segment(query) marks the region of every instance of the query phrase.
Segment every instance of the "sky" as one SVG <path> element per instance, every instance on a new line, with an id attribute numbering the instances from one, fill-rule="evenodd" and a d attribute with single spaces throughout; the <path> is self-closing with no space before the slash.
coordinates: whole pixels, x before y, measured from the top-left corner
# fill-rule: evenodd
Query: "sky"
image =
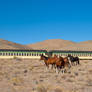
<path id="1" fill-rule="evenodd" d="M 70 40 L 76 42 L 91 40 L 92 40 L 92 0 L 0 0 L 0 39 L 3 39 L 11 41 L 22 44 L 29 44 L 39 42 L 44 40 L 53 39 L 59 39 Z"/>

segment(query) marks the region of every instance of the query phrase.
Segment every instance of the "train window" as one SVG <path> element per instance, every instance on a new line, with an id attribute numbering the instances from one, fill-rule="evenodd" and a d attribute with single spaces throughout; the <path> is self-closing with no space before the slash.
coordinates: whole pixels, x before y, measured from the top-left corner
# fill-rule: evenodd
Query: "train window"
<path id="1" fill-rule="evenodd" d="M 38 52 L 37 55 L 38 56 L 39 56 Z"/>
<path id="2" fill-rule="evenodd" d="M 11 56 L 13 56 L 13 53 L 11 53 Z"/>
<path id="3" fill-rule="evenodd" d="M 27 55 L 28 56 L 29 56 L 28 52 Z"/>
<path id="4" fill-rule="evenodd" d="M 33 52 L 31 55 L 33 56 Z"/>
<path id="5" fill-rule="evenodd" d="M 17 57 L 19 55 L 17 52 Z"/>
<path id="6" fill-rule="evenodd" d="M 24 56 L 26 56 L 26 53 L 24 53 Z"/>
<path id="7" fill-rule="evenodd" d="M 40 54 L 37 55 L 40 56 Z"/>
<path id="8" fill-rule="evenodd" d="M 23 53 L 21 53 L 21 56 L 23 56 Z"/>
<path id="9" fill-rule="evenodd" d="M 3 53 L 3 56 L 5 56 L 5 53 Z"/>
<path id="10" fill-rule="evenodd" d="M 2 54 L 3 53 L 0 53 L 0 57 Z"/>
<path id="11" fill-rule="evenodd" d="M 21 53 L 19 53 L 19 56 L 21 56 Z"/>
<path id="12" fill-rule="evenodd" d="M 8 54 L 9 53 L 6 53 L 6 57 Z"/>
<path id="13" fill-rule="evenodd" d="M 14 57 L 16 54 L 17 53 L 14 53 Z"/>
<path id="14" fill-rule="evenodd" d="M 31 52 L 29 55 L 31 56 Z"/>
<path id="15" fill-rule="evenodd" d="M 10 56 L 10 53 L 7 54 Z"/>

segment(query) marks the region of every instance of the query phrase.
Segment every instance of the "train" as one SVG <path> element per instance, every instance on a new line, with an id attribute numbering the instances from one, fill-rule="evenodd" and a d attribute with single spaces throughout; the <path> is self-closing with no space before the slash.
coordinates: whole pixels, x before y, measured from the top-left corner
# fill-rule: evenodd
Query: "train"
<path id="1" fill-rule="evenodd" d="M 92 51 L 76 51 L 62 50 L 49 50 L 51 51 L 43 50 L 31 50 L 27 49 L 29 50 L 25 49 L 16 49 L 18 50 L 14 49 L 0 49 L 0 56 L 1 60 L 3 57 L 3 59 L 8 58 L 6 59 L 11 58 L 21 58 L 36 59 L 40 59 L 40 55 L 43 54 L 43 55 L 51 57 L 52 56 L 53 57 L 55 55 L 65 57 L 69 55 L 67 54 L 69 54 L 75 57 L 77 56 L 81 59 L 92 59 Z"/>

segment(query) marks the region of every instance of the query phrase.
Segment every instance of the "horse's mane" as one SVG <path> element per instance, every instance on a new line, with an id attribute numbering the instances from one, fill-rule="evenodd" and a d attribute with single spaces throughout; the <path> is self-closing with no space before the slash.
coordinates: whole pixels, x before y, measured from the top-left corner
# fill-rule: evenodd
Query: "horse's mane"
<path id="1" fill-rule="evenodd" d="M 43 55 L 41 56 L 44 57 L 47 61 L 49 57 L 47 57 Z"/>

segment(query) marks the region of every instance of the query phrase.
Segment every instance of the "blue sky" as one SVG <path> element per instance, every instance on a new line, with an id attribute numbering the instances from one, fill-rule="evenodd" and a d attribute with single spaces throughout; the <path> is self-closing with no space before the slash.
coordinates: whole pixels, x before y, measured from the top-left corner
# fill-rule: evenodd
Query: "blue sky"
<path id="1" fill-rule="evenodd" d="M 0 0 L 0 38 L 3 39 L 15 42 L 22 44 L 28 44 L 38 42 L 49 39 L 62 39 L 69 40 L 77 42 L 88 40 L 92 40 L 92 1 L 90 0 Z"/>

